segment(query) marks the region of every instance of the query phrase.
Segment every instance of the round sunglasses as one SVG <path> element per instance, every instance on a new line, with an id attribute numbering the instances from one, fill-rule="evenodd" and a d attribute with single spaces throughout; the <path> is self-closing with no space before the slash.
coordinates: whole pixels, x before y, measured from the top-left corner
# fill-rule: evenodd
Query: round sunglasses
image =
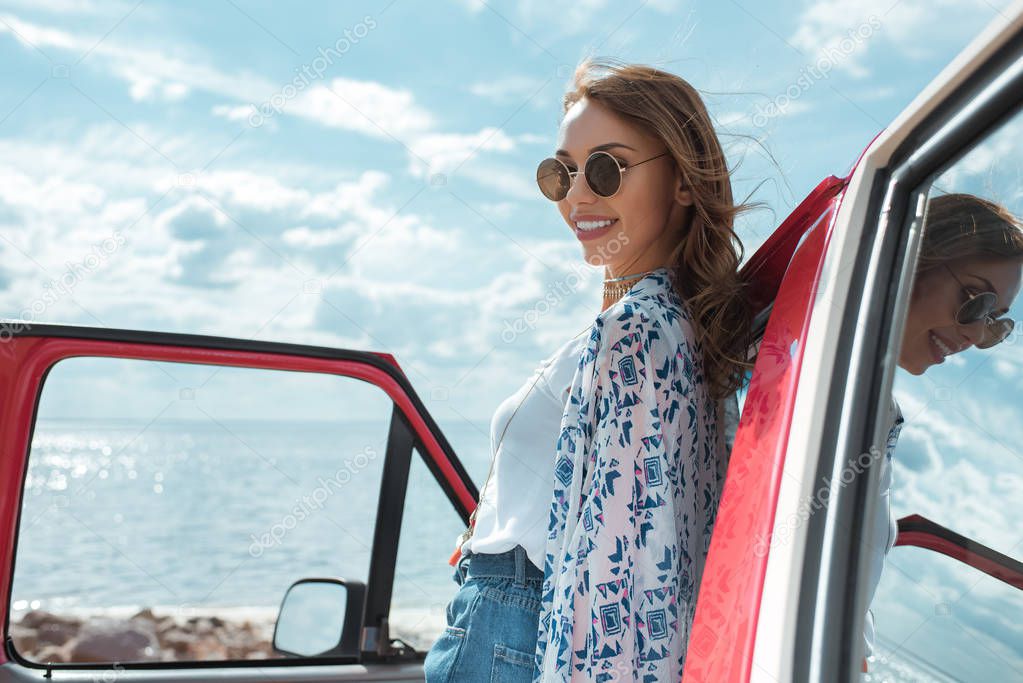
<path id="1" fill-rule="evenodd" d="M 605 151 L 595 151 L 585 161 L 583 173 L 591 190 L 600 197 L 607 198 L 615 196 L 621 187 L 624 171 L 670 153 L 667 151 L 624 168 L 613 155 Z M 565 198 L 578 171 L 572 171 L 559 159 L 551 157 L 540 162 L 537 169 L 537 183 L 543 195 L 552 201 L 559 201 Z"/>
<path id="2" fill-rule="evenodd" d="M 991 291 L 977 292 L 963 283 L 947 265 L 942 264 L 962 288 L 968 299 L 958 309 L 954 318 L 959 325 L 968 325 L 984 320 L 983 338 L 974 345 L 979 349 L 988 349 L 1005 340 L 1014 328 L 1014 322 L 1011 318 L 1005 317 L 993 318 L 991 314 L 997 303 L 997 294 Z"/>

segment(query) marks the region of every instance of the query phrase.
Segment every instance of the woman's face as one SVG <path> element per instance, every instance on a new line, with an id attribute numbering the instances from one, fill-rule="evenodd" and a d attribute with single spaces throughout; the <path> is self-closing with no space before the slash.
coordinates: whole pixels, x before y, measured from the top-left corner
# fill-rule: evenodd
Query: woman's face
<path id="1" fill-rule="evenodd" d="M 557 204 L 566 223 L 580 242 L 588 264 L 607 266 L 612 275 L 624 275 L 660 267 L 684 234 L 683 227 L 688 225 L 692 196 L 681 188 L 681 176 L 670 154 L 652 160 L 631 169 L 632 165 L 668 151 L 666 146 L 655 137 L 641 133 L 598 102 L 583 98 L 568 110 L 559 129 L 557 158 L 564 162 L 571 171 L 578 171 L 565 198 Z M 621 185 L 614 197 L 604 198 L 591 191 L 582 172 L 587 157 L 599 148 L 611 153 L 625 169 Z M 614 221 L 605 227 L 595 227 L 602 221 Z"/>
<path id="2" fill-rule="evenodd" d="M 968 299 L 964 286 L 974 294 L 992 290 L 997 296 L 996 308 L 992 313 L 993 318 L 1004 315 L 1020 291 L 1022 275 L 1020 262 L 977 257 L 951 261 L 946 264 L 948 268 L 937 266 L 921 274 L 914 285 L 899 358 L 899 366 L 915 375 L 923 374 L 930 366 L 942 363 L 945 356 L 963 351 L 979 342 L 983 331 L 984 322 L 980 321 L 967 325 L 958 325 L 955 318 L 958 307 Z M 947 349 L 935 343 L 935 336 Z"/>

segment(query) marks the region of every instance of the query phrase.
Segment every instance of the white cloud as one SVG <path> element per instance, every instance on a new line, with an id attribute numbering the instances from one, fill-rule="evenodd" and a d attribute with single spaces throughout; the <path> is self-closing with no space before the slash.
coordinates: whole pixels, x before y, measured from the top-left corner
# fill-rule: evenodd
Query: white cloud
<path id="1" fill-rule="evenodd" d="M 182 83 L 172 82 L 161 82 L 155 79 L 142 76 L 138 76 L 132 82 L 128 92 L 134 101 L 148 101 L 161 100 L 171 102 L 178 101 L 186 97 L 190 90 L 188 86 Z"/>
<path id="2" fill-rule="evenodd" d="M 319 315 L 321 328 L 349 332 L 360 326 L 369 336 L 419 367 L 449 367 L 453 370 L 444 374 L 450 379 L 484 359 L 495 359 L 473 376 L 478 379 L 462 388 L 476 399 L 471 405 L 479 406 L 478 378 L 488 376 L 488 383 L 501 381 L 494 376 L 507 374 L 510 382 L 518 383 L 524 370 L 496 361 L 525 355 L 542 359 L 570 337 L 588 328 L 598 310 L 596 289 L 599 279 L 597 271 L 581 264 L 574 243 L 550 241 L 530 244 L 530 250 L 551 256 L 552 269 L 527 256 L 506 240 L 494 238 L 467 244 L 463 231 L 436 234 L 427 226 L 404 226 L 366 244 L 352 259 L 344 277 L 334 279 Z M 494 273 L 489 280 L 480 281 L 478 271 L 459 280 L 451 263 L 470 260 L 484 272 Z M 409 274 L 395 282 L 389 275 L 395 271 Z M 589 276 L 576 281 L 579 272 Z"/>
<path id="3" fill-rule="evenodd" d="M 414 140 L 411 145 L 410 164 L 409 170 L 413 175 L 422 177 L 432 173 L 450 173 L 474 157 L 477 153 L 486 151 L 509 152 L 515 149 L 515 141 L 499 128 L 488 127 L 472 134 L 438 133 L 424 135 Z M 428 162 L 429 168 L 423 165 L 424 158 Z"/>
<path id="4" fill-rule="evenodd" d="M 813 0 L 805 6 L 790 40 L 796 47 L 806 51 L 809 61 L 825 60 L 834 68 L 860 78 L 867 76 L 871 71 L 865 63 L 868 52 L 881 42 L 903 55 L 919 59 L 950 48 L 955 52 L 964 47 L 962 25 L 976 25 L 978 16 L 993 18 L 998 8 L 985 0 L 902 0 L 896 3 L 889 0 L 863 0 L 854 3 L 847 0 Z"/>
<path id="5" fill-rule="evenodd" d="M 935 188 L 941 192 L 971 192 L 1003 204 L 1016 215 L 1023 215 L 1023 186 L 1019 181 L 1023 167 L 1019 161 L 1023 152 L 1023 116 L 1016 115 L 968 152 L 935 181 Z"/>
<path id="6" fill-rule="evenodd" d="M 374 202 L 380 192 L 390 181 L 390 175 L 377 170 L 367 170 L 362 172 L 354 182 L 346 182 L 340 183 L 330 191 L 312 196 L 302 210 L 303 216 L 315 216 L 333 219 L 346 215 L 354 214 L 366 219 L 375 220 L 383 219 L 390 214 L 388 210 L 375 206 Z"/>
<path id="7" fill-rule="evenodd" d="M 499 10 L 505 21 L 512 21 L 514 28 L 510 29 L 513 38 L 521 38 L 521 33 L 534 34 L 542 41 L 552 30 L 555 36 L 567 37 L 595 31 L 602 31 L 601 36 L 609 30 L 606 24 L 607 11 L 615 6 L 607 0 L 576 0 L 570 3 L 554 3 L 547 0 L 521 0 L 510 7 L 501 6 Z M 673 16 L 682 11 L 686 5 L 682 0 L 647 0 L 640 6 L 641 10 L 651 10 L 658 13 Z M 471 14 L 480 14 L 488 5 L 495 6 L 482 0 L 457 0 Z M 623 28 L 619 25 L 615 33 L 631 33 L 631 29 Z"/>
<path id="8" fill-rule="evenodd" d="M 459 0 L 459 4 L 460 4 L 471 13 L 477 13 L 481 11 L 485 8 L 485 3 L 481 0 Z"/>
<path id="9" fill-rule="evenodd" d="M 487 127 L 476 133 L 432 133 L 414 138 L 409 145 L 411 150 L 408 156 L 408 172 L 414 176 L 422 178 L 434 173 L 452 173 L 456 170 L 468 169 L 478 164 L 484 168 L 481 172 L 478 167 L 470 175 L 476 182 L 499 190 L 503 187 L 507 188 L 509 194 L 534 198 L 535 194 L 531 189 L 527 195 L 521 191 L 522 183 L 517 180 L 513 185 L 506 185 L 503 180 L 496 184 L 491 179 L 484 176 L 491 171 L 502 173 L 490 160 L 487 151 L 506 154 L 517 150 L 521 144 L 548 145 L 552 147 L 554 143 L 553 138 L 529 133 L 518 135 L 509 135 L 499 128 Z M 522 171 L 514 171 L 520 176 Z"/>
<path id="10" fill-rule="evenodd" d="M 459 174 L 469 176 L 477 183 L 495 192 L 515 199 L 527 201 L 535 201 L 540 196 L 535 179 L 535 172 L 523 172 L 522 168 L 492 161 L 484 161 L 473 158 L 463 166 Z"/>
<path id="11" fill-rule="evenodd" d="M 94 210 L 101 206 L 107 197 L 102 188 L 90 182 L 72 182 L 56 176 L 43 179 L 41 182 L 13 166 L 0 166 L 0 200 L 10 206 L 28 213 L 34 213 L 44 211 L 75 215 L 81 212 Z M 52 200 L 59 197 L 59 201 Z"/>
<path id="12" fill-rule="evenodd" d="M 292 100 L 283 105 L 283 110 L 290 114 L 315 121 L 325 126 L 354 131 L 373 137 L 384 138 L 392 135 L 401 139 L 425 133 L 436 125 L 433 116 L 415 102 L 414 96 L 409 90 L 396 89 L 371 81 L 361 81 L 345 78 L 334 78 L 328 86 L 319 84 L 302 91 Z"/>
<path id="13" fill-rule="evenodd" d="M 8 33 L 29 47 L 52 48 L 71 53 L 91 52 L 85 68 L 92 68 L 93 62 L 101 63 L 104 70 L 128 83 L 130 96 L 137 101 L 159 99 L 176 102 L 196 90 L 247 102 L 250 106 L 218 105 L 213 108 L 213 114 L 232 120 L 245 120 L 252 112 L 251 106 L 276 105 L 276 97 L 282 95 L 291 84 L 274 85 L 271 81 L 243 73 L 228 74 L 212 67 L 169 56 L 162 51 L 122 45 L 112 38 L 102 40 L 28 22 L 11 15 L 3 15 L 0 33 Z M 432 130 L 436 124 L 432 114 L 417 104 L 411 91 L 390 87 L 380 83 L 346 78 L 335 78 L 327 84 L 317 82 L 299 91 L 279 107 L 286 113 L 313 121 L 325 126 L 353 131 L 376 138 L 417 136 Z"/>
<path id="14" fill-rule="evenodd" d="M 212 114 L 226 119 L 230 121 L 245 121 L 257 111 L 252 106 L 246 105 L 215 105 L 211 110 Z"/>
<path id="15" fill-rule="evenodd" d="M 478 207 L 481 213 L 491 218 L 504 219 L 511 217 L 521 206 L 519 202 L 501 201 L 502 202 L 483 203 Z"/>
<path id="16" fill-rule="evenodd" d="M 550 79 L 541 79 L 524 75 L 513 75 L 500 78 L 490 79 L 477 82 L 469 86 L 469 91 L 476 96 L 501 104 L 514 103 L 519 103 L 533 96 L 532 102 L 536 107 L 548 106 L 543 98 L 539 96 L 538 92 Z"/>
<path id="17" fill-rule="evenodd" d="M 897 398 L 906 419 L 895 454 L 893 501 L 898 516 L 915 513 L 1007 553 L 1019 540 L 1016 530 L 1023 522 L 1018 511 L 1006 502 L 1016 499 L 1023 476 L 1023 455 L 1018 448 L 1023 431 L 1017 418 L 1018 402 L 1010 400 L 1018 389 L 1006 388 L 1004 394 L 990 388 L 990 372 L 985 368 L 972 375 L 970 384 L 960 388 L 952 401 L 935 400 L 922 380 L 907 380 L 915 390 L 910 392 L 898 391 Z M 922 464 L 916 453 L 923 453 Z"/>
<path id="18" fill-rule="evenodd" d="M 188 94 L 189 88 L 184 83 L 162 82 L 139 75 L 133 80 L 127 93 L 137 102 L 157 100 L 163 100 L 167 102 L 175 102 L 183 98 Z"/>
<path id="19" fill-rule="evenodd" d="M 562 269 L 579 257 L 577 244 L 568 239 L 534 245 L 521 238 L 515 244 L 497 231 L 481 235 L 473 212 L 463 213 L 470 225 L 436 225 L 390 200 L 390 175 L 371 169 L 322 189 L 252 169 L 231 167 L 196 174 L 194 186 L 178 187 L 176 172 L 158 157 L 142 157 L 137 166 L 119 166 L 133 136 L 112 126 L 85 130 L 73 144 L 0 141 L 0 202 L 19 215 L 16 245 L 57 275 L 67 259 L 80 259 L 97 237 L 133 224 L 127 244 L 67 297 L 47 310 L 43 319 L 98 324 L 77 303 L 108 325 L 246 336 L 263 327 L 262 337 L 358 346 L 380 350 L 401 349 L 404 361 L 435 370 L 425 373 L 440 382 L 462 375 L 496 345 L 500 348 L 474 372 L 486 372 L 499 358 L 506 387 L 519 380 L 516 359 L 523 353 L 542 358 L 570 328 L 582 327 L 598 307 L 598 298 L 566 297 L 559 308 L 509 346 L 500 339 L 504 327 L 534 307 L 555 274 L 525 252 L 544 254 L 544 260 Z M 16 252 L 6 247 L 4 276 L 12 286 L 0 292 L 0 304 L 13 311 L 41 296 L 43 275 Z M 325 289 L 335 305 L 350 306 L 354 296 L 363 296 L 375 306 L 354 319 L 374 335 L 337 325 L 338 313 L 301 289 L 306 281 L 336 273 Z M 499 198 L 479 205 L 478 210 L 491 218 L 512 215 L 516 204 Z M 481 408 L 479 392 L 464 396 L 463 412 L 476 415 Z M 464 339 L 469 355 L 451 348 L 452 337 Z M 513 145 L 513 138 L 497 135 L 493 142 L 498 148 Z M 29 169 L 20 162 L 30 153 L 41 163 Z M 202 145 L 172 138 L 166 145 Z M 287 305 L 269 328 L 263 325 Z M 494 274 L 481 284 L 479 272 Z"/>
<path id="20" fill-rule="evenodd" d="M 553 146 L 556 138 L 552 135 L 546 135 L 538 134 L 524 133 L 517 136 L 516 139 L 520 142 L 524 144 L 550 145 Z"/>
<path id="21" fill-rule="evenodd" d="M 248 104 L 225 103 L 212 106 L 212 115 L 232 121 L 251 124 L 253 115 L 260 114 L 260 123 L 276 124 L 276 115 L 290 115 L 327 127 L 344 130 L 384 141 L 396 141 L 411 148 L 409 163 L 413 176 L 427 173 L 420 158 L 426 160 L 432 172 L 451 171 L 473 152 L 505 154 L 514 150 L 518 142 L 533 144 L 546 139 L 533 134 L 524 134 L 515 138 L 497 128 L 489 127 L 472 134 L 439 132 L 435 116 L 417 102 L 412 90 L 391 87 L 375 81 L 336 77 L 327 83 L 314 82 L 286 97 L 294 85 L 275 86 L 267 80 L 242 73 L 229 74 L 212 67 L 169 56 L 164 51 L 120 45 L 114 38 L 100 40 L 29 22 L 6 14 L 0 29 L 31 45 L 76 54 L 91 51 L 84 68 L 100 68 L 127 83 L 129 94 L 134 101 L 179 101 L 195 90 L 225 97 Z M 153 146 L 167 154 L 161 144 Z M 147 141 L 157 136 L 143 135 Z"/>
<path id="22" fill-rule="evenodd" d="M 204 173 L 197 177 L 197 187 L 228 203 L 266 212 L 283 209 L 295 209 L 306 204 L 312 200 L 312 193 L 305 189 L 289 187 L 276 177 L 247 170 L 236 169 Z"/>
<path id="23" fill-rule="evenodd" d="M 805 100 L 797 99 L 788 100 L 781 106 L 777 107 L 777 117 L 793 116 L 805 113 L 813 109 L 812 104 Z"/>
<path id="24" fill-rule="evenodd" d="M 245 73 L 227 74 L 214 68 L 185 59 L 171 56 L 162 51 L 134 46 L 124 46 L 112 38 L 101 40 L 101 36 L 84 36 L 26 21 L 11 15 L 2 15 L 0 19 L 0 33 L 8 33 L 28 47 L 50 48 L 69 53 L 76 58 L 88 51 L 89 57 L 84 67 L 76 66 L 70 68 L 98 68 L 128 83 L 133 98 L 144 99 L 157 92 L 172 99 L 182 97 L 191 89 L 222 95 L 245 101 L 258 101 L 275 89 L 272 83 Z"/>
<path id="25" fill-rule="evenodd" d="M 668 14 L 674 13 L 680 11 L 686 7 L 687 3 L 682 0 L 648 0 L 645 6 L 660 12 Z"/>
<path id="26" fill-rule="evenodd" d="M 361 226 L 357 224 L 346 224 L 335 228 L 321 229 L 312 228 L 306 225 L 298 226 L 286 230 L 282 234 L 282 239 L 284 243 L 292 247 L 304 249 L 316 249 L 350 242 Z"/>
<path id="27" fill-rule="evenodd" d="M 609 4 L 608 0 L 577 0 L 567 5 L 549 2 L 548 0 L 525 0 L 517 4 L 520 14 L 528 26 L 535 27 L 543 25 L 556 27 L 569 34 L 579 34 L 593 29 L 602 12 Z"/>
<path id="28" fill-rule="evenodd" d="M 16 7 L 27 10 L 63 15 L 96 15 L 121 17 L 133 10 L 138 3 L 130 3 L 117 0 L 105 0 L 101 3 L 90 0 L 6 0 L 4 4 L 10 7 Z"/>
<path id="29" fill-rule="evenodd" d="M 900 3 L 903 7 L 886 14 L 891 4 L 885 0 L 869 0 L 853 5 L 845 0 L 815 0 L 804 11 L 791 41 L 796 47 L 806 51 L 809 62 L 824 64 L 830 69 L 844 70 L 857 77 L 864 77 L 869 73 L 860 61 L 870 47 L 872 41 L 879 39 L 878 31 L 890 30 L 899 15 L 904 13 L 919 19 L 920 9 L 907 0 Z"/>

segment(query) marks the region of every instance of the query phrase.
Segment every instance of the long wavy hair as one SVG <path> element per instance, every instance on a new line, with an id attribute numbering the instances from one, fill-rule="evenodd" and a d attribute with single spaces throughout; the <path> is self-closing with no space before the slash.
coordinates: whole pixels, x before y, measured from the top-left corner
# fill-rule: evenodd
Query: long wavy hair
<path id="1" fill-rule="evenodd" d="M 742 242 L 732 227 L 737 214 L 755 206 L 733 202 L 730 171 L 710 117 L 699 92 L 681 77 L 646 65 L 626 64 L 610 58 L 587 57 L 578 64 L 570 88 L 563 97 L 563 116 L 578 101 L 584 98 L 598 102 L 645 133 L 656 136 L 666 145 L 693 198 L 690 224 L 665 263 L 675 271 L 676 290 L 694 318 L 694 327 L 703 349 L 704 371 L 712 397 L 720 400 L 743 386 L 746 370 L 754 364 L 747 360 L 754 314 L 738 271 L 744 253 Z"/>
<path id="2" fill-rule="evenodd" d="M 928 201 L 925 226 L 921 238 L 921 245 L 916 268 L 916 277 L 941 265 L 968 258 L 989 258 L 1011 260 L 1023 260 L 1023 228 L 1018 218 L 1001 205 L 987 199 L 966 193 L 951 193 L 933 197 Z"/>

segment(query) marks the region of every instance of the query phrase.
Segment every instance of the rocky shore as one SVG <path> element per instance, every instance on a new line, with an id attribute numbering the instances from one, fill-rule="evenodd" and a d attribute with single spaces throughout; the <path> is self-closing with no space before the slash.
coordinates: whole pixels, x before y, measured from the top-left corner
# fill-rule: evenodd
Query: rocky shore
<path id="1" fill-rule="evenodd" d="M 18 620 L 13 619 L 10 632 L 16 650 L 23 658 L 36 663 L 98 663 L 152 661 L 198 661 L 276 658 L 280 656 L 272 650 L 273 623 L 251 619 L 228 619 L 213 615 L 184 618 L 168 615 L 158 616 L 148 607 L 128 617 L 82 617 L 55 614 L 41 610 L 28 611 Z"/>

